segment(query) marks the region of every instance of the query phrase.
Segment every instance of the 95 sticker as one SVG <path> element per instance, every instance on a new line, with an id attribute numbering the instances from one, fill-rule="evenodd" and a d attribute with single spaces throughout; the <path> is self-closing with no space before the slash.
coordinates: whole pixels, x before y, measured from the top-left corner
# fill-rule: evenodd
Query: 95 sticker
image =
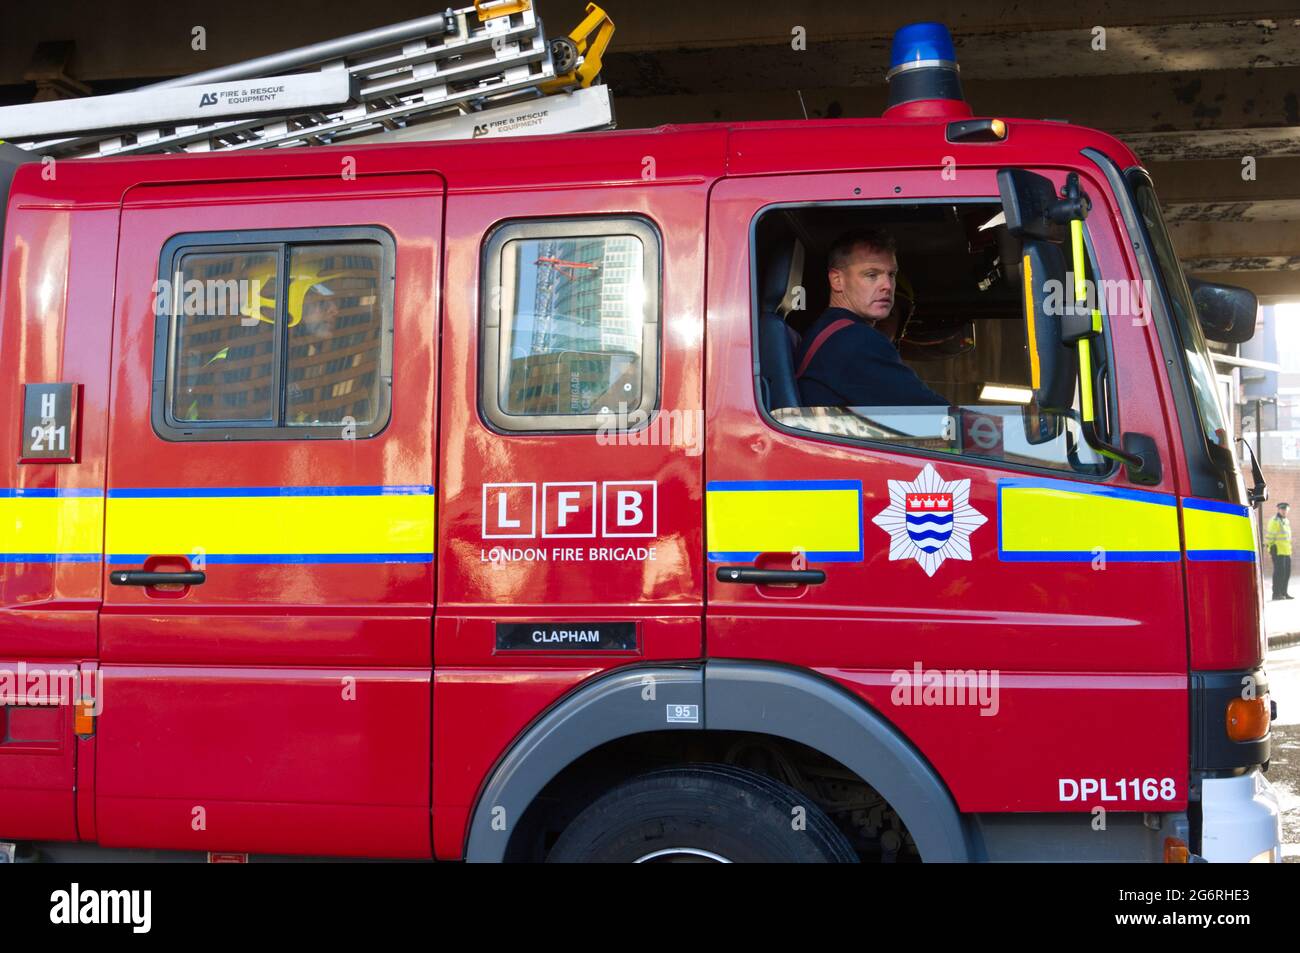
<path id="1" fill-rule="evenodd" d="M 666 705 L 666 723 L 699 724 L 699 704 L 673 704 Z"/>
<path id="2" fill-rule="evenodd" d="M 1177 796 L 1175 779 L 1169 777 L 1159 778 L 1135 778 L 1114 779 L 1100 778 L 1066 778 L 1058 780 L 1058 793 L 1060 802 L 1090 801 L 1094 799 L 1107 802 L 1136 802 L 1173 801 Z"/>

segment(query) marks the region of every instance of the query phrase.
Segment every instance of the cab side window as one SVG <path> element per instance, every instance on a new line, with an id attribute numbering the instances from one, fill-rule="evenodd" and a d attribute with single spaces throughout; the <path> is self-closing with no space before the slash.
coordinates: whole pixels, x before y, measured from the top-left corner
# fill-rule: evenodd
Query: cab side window
<path id="1" fill-rule="evenodd" d="M 383 230 L 350 228 L 177 236 L 164 248 L 154 303 L 156 315 L 153 422 L 158 435 L 173 440 L 283 439 L 365 437 L 376 435 L 387 424 L 391 403 L 392 329 L 394 256 L 392 238 Z"/>
<path id="2" fill-rule="evenodd" d="M 755 391 L 764 412 L 779 426 L 828 439 L 991 459 L 1010 464 L 1093 475 L 1109 472 L 1110 464 L 1081 439 L 1079 394 L 1069 413 L 1049 413 L 1034 407 L 1019 243 L 1008 235 L 997 199 L 983 201 L 878 205 L 844 204 L 769 209 L 755 226 L 755 347 L 760 360 Z M 1104 336 L 1094 345 L 1104 384 L 1106 349 Z M 836 262 L 842 275 L 828 274 Z M 888 278 L 891 261 L 898 271 Z"/>
<path id="3" fill-rule="evenodd" d="M 496 428 L 507 431 L 593 431 L 616 416 L 646 415 L 657 406 L 660 305 L 660 241 L 652 224 L 637 217 L 510 222 L 494 230 L 484 247 L 481 340 L 480 404 L 485 418 Z"/>

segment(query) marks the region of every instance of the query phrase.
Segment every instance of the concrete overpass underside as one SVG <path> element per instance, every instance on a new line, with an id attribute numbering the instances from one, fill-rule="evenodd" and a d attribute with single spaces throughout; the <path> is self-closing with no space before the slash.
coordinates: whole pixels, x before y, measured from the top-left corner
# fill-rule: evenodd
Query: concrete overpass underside
<path id="1" fill-rule="evenodd" d="M 880 115 L 885 103 L 884 73 L 892 31 L 907 21 L 939 20 L 954 32 L 967 97 L 977 114 L 1062 119 L 1112 132 L 1129 143 L 1152 170 L 1184 262 L 1196 275 L 1249 287 L 1265 298 L 1300 298 L 1300 9 L 1283 3 L 1222 0 L 1139 3 L 1091 0 L 1073 4 L 997 1 L 979 6 L 929 0 L 893 5 L 804 0 L 716 4 L 603 0 L 618 27 L 605 69 L 621 127 L 700 121 Z M 276 3 L 188 0 L 106 5 L 88 0 L 7 6 L 0 38 L 0 96 L 7 103 L 36 97 L 114 91 L 432 12 L 438 5 L 407 0 L 360 6 L 351 0 L 280 0 Z M 536 0 L 551 35 L 566 31 L 582 17 L 585 0 Z M 192 49 L 193 27 L 206 30 L 206 50 Z"/>

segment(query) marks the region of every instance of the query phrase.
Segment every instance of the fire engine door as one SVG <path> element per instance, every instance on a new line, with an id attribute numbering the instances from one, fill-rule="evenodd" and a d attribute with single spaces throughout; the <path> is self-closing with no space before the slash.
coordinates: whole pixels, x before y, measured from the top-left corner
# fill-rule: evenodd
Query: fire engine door
<path id="1" fill-rule="evenodd" d="M 965 811 L 1167 810 L 1180 808 L 1187 796 L 1186 655 L 1179 538 L 1171 466 L 1158 486 L 1138 487 L 1080 444 L 1076 417 L 1054 438 L 1018 402 L 1028 380 L 1022 295 L 1000 264 L 997 170 L 964 168 L 955 183 L 934 172 L 829 174 L 724 181 L 711 194 L 707 329 L 708 655 L 766 659 L 810 668 L 862 698 L 897 727 L 942 776 Z M 760 317 L 806 332 L 821 313 L 772 312 L 783 293 L 804 289 L 809 303 L 827 302 L 827 251 L 845 228 L 883 227 L 898 240 L 898 261 L 915 288 L 917 336 L 899 341 L 902 357 L 948 406 L 773 407 L 775 367 L 759 366 Z M 1159 412 L 1161 368 L 1142 324 L 1108 314 L 1101 352 L 1123 430 L 1150 434 L 1170 461 L 1168 438 Z M 1093 266 L 1102 277 L 1127 278 L 1127 265 L 1103 184 L 1084 178 L 1097 207 L 1086 224 Z M 806 253 L 806 269 L 770 294 L 769 269 L 788 268 L 796 239 Z M 950 344 L 970 324 L 975 347 L 953 346 L 940 360 L 924 360 L 923 347 Z M 1046 171 L 1058 188 L 1065 175 Z"/>
<path id="2" fill-rule="evenodd" d="M 434 175 L 380 175 L 372 178 L 245 182 L 136 188 L 123 204 L 117 281 L 105 548 L 107 580 L 101 626 L 104 708 L 98 724 L 97 818 L 100 843 L 183 849 L 426 856 L 430 853 L 429 777 L 437 266 L 444 185 Z"/>

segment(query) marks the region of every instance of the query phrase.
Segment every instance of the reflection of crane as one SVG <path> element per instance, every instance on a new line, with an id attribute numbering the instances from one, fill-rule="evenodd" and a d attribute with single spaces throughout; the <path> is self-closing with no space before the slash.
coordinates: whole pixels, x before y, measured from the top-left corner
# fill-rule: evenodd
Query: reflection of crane
<path id="1" fill-rule="evenodd" d="M 537 258 L 536 265 L 549 265 L 558 271 L 564 272 L 571 279 L 578 277 L 575 272 L 579 269 L 598 270 L 600 265 L 590 262 L 574 262 L 552 257 Z"/>
<path id="2" fill-rule="evenodd" d="M 568 260 L 559 256 L 561 241 L 544 241 L 539 249 L 541 254 L 534 262 L 538 269 L 535 299 L 536 327 L 534 333 L 534 353 L 546 353 L 552 350 L 552 337 L 558 287 L 558 275 L 563 275 L 570 280 L 578 280 L 584 273 L 593 274 L 601 269 L 599 263 Z"/>

